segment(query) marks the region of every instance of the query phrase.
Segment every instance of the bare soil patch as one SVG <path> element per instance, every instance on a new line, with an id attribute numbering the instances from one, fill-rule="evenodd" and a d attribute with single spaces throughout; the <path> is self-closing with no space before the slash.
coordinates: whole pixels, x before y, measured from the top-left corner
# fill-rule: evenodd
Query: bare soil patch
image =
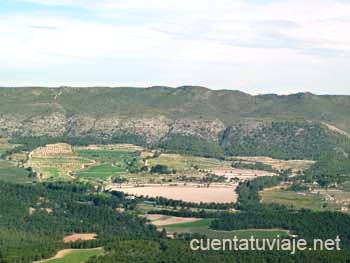
<path id="1" fill-rule="evenodd" d="M 53 257 L 45 259 L 39 261 L 35 261 L 32 263 L 42 263 L 52 261 L 52 260 L 64 258 L 65 256 L 76 251 L 80 251 L 85 250 L 83 249 L 65 249 L 58 251 Z M 85 249 L 86 250 L 90 250 L 88 251 L 95 250 L 100 250 L 103 248 L 99 247 L 97 248 Z"/>
<path id="2" fill-rule="evenodd" d="M 214 169 L 209 172 L 211 172 L 216 175 L 219 176 L 223 176 L 229 178 L 227 179 L 233 178 L 237 178 L 245 180 L 253 179 L 253 178 L 261 176 L 274 176 L 277 174 L 269 172 L 260 170 L 240 169 L 230 168 L 232 169 Z"/>
<path id="3" fill-rule="evenodd" d="M 143 151 L 144 149 L 144 148 L 140 146 L 138 146 L 131 144 L 108 144 L 104 145 L 98 144 L 91 144 L 93 145 L 83 146 L 78 146 L 74 147 L 74 150 L 105 150 L 124 151 L 128 152 Z"/>
<path id="4" fill-rule="evenodd" d="M 66 236 L 63 240 L 65 244 L 66 243 L 75 242 L 79 240 L 84 241 L 88 240 L 92 240 L 96 239 L 96 236 L 98 236 L 94 233 L 81 233 L 79 234 L 74 234 Z"/>
<path id="5" fill-rule="evenodd" d="M 154 214 L 150 215 L 146 215 L 145 217 L 149 220 L 152 222 L 151 223 L 157 226 L 162 226 L 176 224 L 184 223 L 195 222 L 201 220 L 200 218 L 187 218 L 183 217 L 167 216 L 162 215 L 158 214 Z"/>
<path id="6" fill-rule="evenodd" d="M 35 261 L 32 263 L 41 263 L 49 261 L 55 259 L 63 258 L 66 255 L 70 253 L 76 249 L 64 249 L 59 251 L 58 251 L 55 256 L 52 257 L 44 260 L 39 261 Z"/>
<path id="7" fill-rule="evenodd" d="M 329 129 L 332 131 L 333 131 L 339 134 L 344 135 L 350 138 L 350 134 L 347 132 L 338 128 L 338 127 L 332 125 L 324 122 L 321 123 L 323 124 Z"/>
<path id="8" fill-rule="evenodd" d="M 121 191 L 130 195 L 140 196 L 157 197 L 164 197 L 170 199 L 178 200 L 182 200 L 188 202 L 201 203 L 199 202 L 208 203 L 214 202 L 219 203 L 227 203 L 236 202 L 237 196 L 235 190 L 237 186 L 236 185 L 224 186 L 212 186 L 208 187 L 202 186 L 171 186 L 153 185 L 155 186 L 131 187 L 119 187 L 113 186 L 108 189 L 112 190 Z"/>

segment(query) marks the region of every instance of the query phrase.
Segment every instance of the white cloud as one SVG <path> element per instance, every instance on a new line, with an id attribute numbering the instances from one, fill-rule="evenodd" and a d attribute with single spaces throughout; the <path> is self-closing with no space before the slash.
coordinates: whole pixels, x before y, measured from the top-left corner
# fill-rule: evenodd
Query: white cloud
<path id="1" fill-rule="evenodd" d="M 333 92 L 350 93 L 348 70 L 350 66 L 350 35 L 348 31 L 350 24 L 350 4 L 344 1 L 324 0 L 308 0 L 272 1 L 265 4 L 255 4 L 249 1 L 217 0 L 219 1 L 200 0 L 126 0 L 122 1 L 104 0 L 97 1 L 85 0 L 25 0 L 43 6 L 36 11 L 16 12 L 1 15 L 0 34 L 2 35 L 0 60 L 4 62 L 0 66 L 0 85 L 6 85 L 13 80 L 14 75 L 18 76 L 15 83 L 40 84 L 92 84 L 127 85 L 135 83 L 149 85 L 165 84 L 169 85 L 198 84 L 215 88 L 234 88 L 256 93 L 271 92 L 285 93 L 306 90 L 321 93 Z M 74 6 L 76 11 L 82 8 L 74 17 L 63 11 L 67 6 Z M 60 6 L 55 13 L 46 10 L 45 5 L 50 6 L 55 5 Z"/>

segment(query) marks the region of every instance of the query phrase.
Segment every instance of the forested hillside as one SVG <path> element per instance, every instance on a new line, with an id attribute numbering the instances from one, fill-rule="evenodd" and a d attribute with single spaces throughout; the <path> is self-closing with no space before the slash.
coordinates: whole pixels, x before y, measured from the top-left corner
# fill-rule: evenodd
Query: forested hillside
<path id="1" fill-rule="evenodd" d="M 88 185 L 71 183 L 53 183 L 30 185 L 17 185 L 0 182 L 0 191 L 1 195 L 0 202 L 0 262 L 29 262 L 51 256 L 60 248 L 69 247 L 69 244 L 63 244 L 63 237 L 73 233 L 96 233 L 99 241 L 91 241 L 83 246 L 88 247 L 96 247 L 102 244 L 107 240 L 118 238 L 141 238 L 154 237 L 158 235 L 154 227 L 150 225 L 145 225 L 145 219 L 126 213 L 115 212 L 117 207 L 126 208 L 133 205 L 131 200 L 125 200 L 122 196 L 98 194 Z"/>
<path id="2" fill-rule="evenodd" d="M 350 133 L 350 118 L 346 112 L 350 112 L 350 96 L 321 96 L 305 93 L 296 94 L 287 96 L 267 95 L 252 96 L 238 91 L 220 90 L 215 91 L 200 87 L 185 86 L 177 88 L 160 87 L 142 88 L 71 88 L 67 87 L 55 88 L 0 88 L 0 136 L 42 136 L 47 135 L 52 137 L 65 136 L 73 137 L 80 136 L 86 136 L 102 138 L 109 138 L 123 134 L 132 134 L 143 137 L 146 142 L 151 143 L 158 142 L 172 135 L 196 136 L 210 141 L 217 142 L 221 133 L 233 126 L 243 123 L 249 123 L 256 126 L 261 122 L 300 121 L 312 121 L 317 123 L 324 122 Z"/>

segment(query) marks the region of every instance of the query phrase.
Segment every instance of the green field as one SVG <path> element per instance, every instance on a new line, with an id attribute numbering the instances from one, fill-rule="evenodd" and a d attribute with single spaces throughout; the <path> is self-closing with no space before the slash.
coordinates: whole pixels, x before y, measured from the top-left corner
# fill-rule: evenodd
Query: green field
<path id="1" fill-rule="evenodd" d="M 141 162 L 137 158 L 133 152 L 121 151 L 105 150 L 78 149 L 80 150 L 75 150 L 75 153 L 84 158 L 96 161 L 97 165 L 89 167 L 76 173 L 76 176 L 91 179 L 107 180 L 112 176 L 127 172 L 131 169 L 141 167 Z"/>
<path id="2" fill-rule="evenodd" d="M 332 208 L 326 201 L 324 201 L 320 195 L 310 193 L 306 192 L 300 192 L 286 191 L 278 189 L 268 189 L 261 192 L 260 193 L 263 202 L 268 203 L 275 203 L 293 207 L 299 209 L 303 208 L 310 209 L 316 211 L 321 211 L 328 210 Z"/>
<path id="3" fill-rule="evenodd" d="M 111 176 L 119 174 L 126 172 L 126 169 L 121 167 L 112 166 L 111 164 L 102 164 L 104 165 L 99 165 L 90 167 L 84 170 L 80 171 L 76 173 L 76 176 L 85 178 L 90 179 L 97 179 L 106 180 L 110 178 Z"/>
<path id="4" fill-rule="evenodd" d="M 135 157 L 134 153 L 130 152 L 123 151 L 103 150 L 102 150 L 80 149 L 79 150 L 75 150 L 75 154 L 76 153 L 82 157 L 95 160 L 99 162 L 116 162 L 125 163 L 129 161 L 130 162 Z"/>
<path id="5" fill-rule="evenodd" d="M 19 145 L 14 144 L 10 144 L 8 141 L 8 139 L 4 138 L 0 138 L 0 156 L 5 153 L 6 153 L 6 151 L 14 148 Z"/>
<path id="6" fill-rule="evenodd" d="M 43 262 L 54 263 L 77 263 L 86 262 L 89 258 L 93 256 L 97 256 L 103 254 L 103 249 L 101 248 L 95 248 L 93 249 L 85 249 L 73 250 L 65 255 L 64 257 L 50 260 L 45 261 Z"/>
<path id="7" fill-rule="evenodd" d="M 206 219 L 198 220 L 200 221 L 190 222 L 177 224 L 167 225 L 167 227 L 175 228 L 179 227 L 180 228 L 193 228 L 204 227 L 208 228 L 210 223 L 213 219 L 207 218 Z"/>
<path id="8" fill-rule="evenodd" d="M 176 208 L 178 209 L 173 209 L 168 206 L 156 205 L 142 203 L 138 203 L 136 207 L 138 213 L 143 214 L 148 214 L 149 211 L 160 210 L 178 210 L 182 208 L 180 207 Z M 188 207 L 188 209 L 192 211 L 199 212 L 202 210 L 206 212 L 227 212 L 227 210 L 221 209 L 212 209 L 202 208 Z"/>
<path id="9" fill-rule="evenodd" d="M 233 238 L 237 235 L 237 238 L 248 238 L 252 236 L 259 238 L 273 238 L 278 236 L 285 237 L 289 235 L 287 230 L 277 229 L 248 229 L 244 230 L 224 231 L 219 231 L 213 230 L 209 228 L 210 222 L 214 219 L 203 219 L 198 221 L 180 224 L 167 225 L 165 228 L 169 233 L 196 233 L 200 234 L 205 235 L 209 238 L 221 238 L 219 239 L 228 238 Z"/>
<path id="10" fill-rule="evenodd" d="M 195 166 L 198 169 L 215 169 L 231 168 L 231 162 L 227 161 L 223 161 L 218 159 L 210 158 L 199 157 L 187 155 L 173 154 L 166 154 L 162 153 L 158 158 L 148 160 L 149 166 L 153 166 L 159 164 L 165 165 L 169 167 L 178 171 L 194 170 Z"/>
<path id="11" fill-rule="evenodd" d="M 0 180 L 8 182 L 19 183 L 23 183 L 31 181 L 28 177 L 28 171 L 22 168 L 17 168 L 12 162 L 3 160 L 0 160 Z"/>
<path id="12" fill-rule="evenodd" d="M 32 157 L 26 162 L 26 167 L 32 167 L 34 171 L 38 172 L 45 178 L 51 178 L 60 179 L 69 178 L 72 172 L 76 171 L 81 169 L 83 165 L 90 164 L 93 162 L 87 158 L 83 158 L 79 156 L 71 154 L 61 154 L 53 157 L 51 156 L 38 156 Z"/>

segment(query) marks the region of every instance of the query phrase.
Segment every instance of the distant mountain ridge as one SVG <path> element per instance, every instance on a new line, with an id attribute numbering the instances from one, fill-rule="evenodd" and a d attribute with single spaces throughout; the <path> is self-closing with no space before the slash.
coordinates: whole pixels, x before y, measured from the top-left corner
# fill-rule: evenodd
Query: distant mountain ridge
<path id="1" fill-rule="evenodd" d="M 161 142 L 178 135 L 188 137 L 196 137 L 202 140 L 217 144 L 231 145 L 236 139 L 232 136 L 238 134 L 242 139 L 242 130 L 261 135 L 261 133 L 252 131 L 266 126 L 277 127 L 270 124 L 276 122 L 304 123 L 311 122 L 325 129 L 331 130 L 326 124 L 350 134 L 350 96 L 324 95 L 316 95 L 309 93 L 300 93 L 289 95 L 280 95 L 270 94 L 253 96 L 239 91 L 225 90 L 211 90 L 206 88 L 194 86 L 185 86 L 174 88 L 158 86 L 148 88 L 132 88 L 128 87 L 112 88 L 102 87 L 80 88 L 65 87 L 53 88 L 36 87 L 16 88 L 0 88 L 0 136 L 13 137 L 27 136 L 74 137 L 88 136 L 94 138 L 109 138 L 117 134 L 135 135 L 144 139 L 145 143 L 152 144 Z M 278 126 L 278 130 L 284 130 Z M 227 135 L 226 139 L 221 137 Z"/>

